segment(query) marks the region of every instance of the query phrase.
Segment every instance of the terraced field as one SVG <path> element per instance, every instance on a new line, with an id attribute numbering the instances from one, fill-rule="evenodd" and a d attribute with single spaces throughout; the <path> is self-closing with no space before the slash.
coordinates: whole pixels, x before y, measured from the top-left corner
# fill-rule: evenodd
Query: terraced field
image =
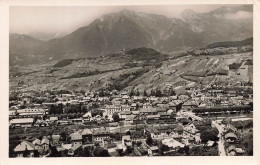
<path id="1" fill-rule="evenodd" d="M 76 60 L 69 64 L 63 67 L 53 67 L 58 61 L 47 64 L 35 65 L 24 67 L 10 67 L 10 90 L 20 85 L 26 90 L 64 89 L 87 90 L 98 90 L 102 88 L 111 88 L 128 89 L 135 88 L 141 91 L 158 87 L 164 88 L 167 85 L 172 84 L 177 92 L 182 90 L 188 84 L 195 82 L 209 83 L 217 80 L 228 80 L 228 65 L 234 62 L 239 62 L 248 59 L 252 59 L 253 57 L 251 52 L 248 53 L 216 56 L 187 56 L 172 60 L 164 59 L 159 67 L 154 65 L 146 65 L 148 61 L 140 60 L 132 60 L 130 64 L 129 58 L 118 56 L 108 56 L 92 59 L 84 59 Z M 75 75 L 81 75 L 76 78 Z"/>

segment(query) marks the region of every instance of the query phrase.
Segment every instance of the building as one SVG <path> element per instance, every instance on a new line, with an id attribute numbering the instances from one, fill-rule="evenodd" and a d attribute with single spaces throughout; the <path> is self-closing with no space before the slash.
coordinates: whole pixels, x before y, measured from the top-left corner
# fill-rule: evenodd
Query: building
<path id="1" fill-rule="evenodd" d="M 15 147 L 14 152 L 16 153 L 17 157 L 34 157 L 35 145 L 33 143 L 26 141 L 22 141 L 20 144 Z"/>
<path id="2" fill-rule="evenodd" d="M 107 105 L 105 109 L 107 115 L 111 115 L 116 112 L 120 112 L 122 110 L 120 105 Z"/>
<path id="3" fill-rule="evenodd" d="M 49 139 L 48 139 L 45 137 L 44 136 L 41 142 L 42 150 L 45 152 L 49 150 L 50 143 Z"/>
<path id="4" fill-rule="evenodd" d="M 131 110 L 131 106 L 127 105 L 122 105 L 121 107 L 122 111 L 130 111 Z"/>
<path id="5" fill-rule="evenodd" d="M 32 127 L 34 120 L 33 118 L 23 118 L 19 119 L 12 119 L 10 122 L 11 125 L 15 127 Z"/>
<path id="6" fill-rule="evenodd" d="M 196 106 L 195 102 L 189 101 L 188 101 L 183 104 L 182 105 L 182 110 L 187 111 L 192 111 L 192 109 L 196 107 Z"/>
<path id="7" fill-rule="evenodd" d="M 87 128 L 83 130 L 81 134 L 82 134 L 82 139 L 83 143 L 92 142 L 92 130 L 91 129 L 87 129 Z"/>
<path id="8" fill-rule="evenodd" d="M 70 135 L 71 139 L 72 146 L 73 145 L 78 145 L 78 144 L 82 145 L 82 135 L 78 133 L 74 133 Z"/>
<path id="9" fill-rule="evenodd" d="M 183 148 L 185 145 L 173 139 L 163 139 L 162 142 L 162 144 L 166 145 L 171 149 L 178 150 L 176 149 Z"/>
<path id="10" fill-rule="evenodd" d="M 48 109 L 36 108 L 27 108 L 25 109 L 21 109 L 17 110 L 17 112 L 19 115 L 20 116 L 34 116 L 36 115 L 41 116 L 45 114 L 48 114 Z"/>
<path id="11" fill-rule="evenodd" d="M 109 138 L 110 131 L 109 128 L 103 127 L 99 127 L 101 128 L 98 128 L 94 130 L 93 129 L 92 135 L 93 135 L 92 137 L 93 141 L 98 142 L 102 142 L 105 140 L 103 139 Z"/>

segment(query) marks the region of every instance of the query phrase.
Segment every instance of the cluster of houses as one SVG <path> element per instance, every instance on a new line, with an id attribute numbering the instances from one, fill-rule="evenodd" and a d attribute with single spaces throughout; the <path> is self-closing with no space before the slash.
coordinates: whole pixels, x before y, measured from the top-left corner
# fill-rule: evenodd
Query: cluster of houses
<path id="1" fill-rule="evenodd" d="M 232 119 L 228 118 L 226 118 L 222 120 L 221 123 L 224 129 L 224 132 L 222 133 L 222 137 L 225 142 L 226 154 L 229 156 L 237 156 L 242 155 L 246 152 L 246 148 L 243 147 L 240 142 L 240 138 L 238 135 L 242 132 L 243 132 L 242 128 L 237 127 L 232 121 Z M 254 122 L 250 119 L 247 119 L 246 122 Z"/>
<path id="2" fill-rule="evenodd" d="M 27 152 L 26 156 L 34 156 L 36 151 L 43 156 L 50 154 L 50 146 L 56 147 L 59 152 L 68 151 L 68 156 L 73 156 L 78 149 L 88 146 L 93 146 L 98 142 L 103 148 L 107 149 L 110 155 L 117 155 L 119 150 L 126 151 L 128 147 L 132 147 L 135 155 L 157 155 L 159 150 L 159 145 L 148 146 L 145 141 L 141 141 L 141 146 L 132 145 L 136 140 L 133 136 L 124 134 L 127 131 L 120 132 L 121 137 L 120 141 L 111 138 L 111 133 L 114 133 L 113 129 L 121 128 L 118 122 L 113 119 L 114 114 L 118 114 L 119 121 L 125 126 L 135 126 L 138 121 L 147 126 L 143 130 L 146 135 L 151 135 L 152 139 L 158 141 L 167 146 L 173 151 L 185 146 L 201 144 L 200 135 L 200 131 L 195 128 L 199 125 L 204 124 L 202 116 L 196 116 L 193 112 L 193 108 L 214 107 L 230 107 L 240 105 L 248 105 L 253 99 L 252 86 L 237 83 L 231 87 L 227 87 L 227 85 L 209 85 L 194 84 L 194 86 L 188 88 L 181 94 L 174 96 L 164 96 L 160 97 L 150 96 L 131 96 L 126 92 L 112 91 L 109 96 L 99 96 L 98 93 L 92 92 L 81 93 L 79 92 L 70 92 L 73 94 L 51 94 L 47 91 L 36 94 L 34 91 L 23 92 L 17 95 L 18 100 L 10 100 L 9 117 L 10 115 L 10 126 L 15 127 L 49 126 L 51 124 L 65 125 L 70 124 L 82 124 L 86 126 L 91 121 L 103 122 L 104 121 L 108 123 L 108 127 L 99 127 L 97 128 L 92 125 L 89 129 L 78 130 L 71 134 L 69 144 L 60 141 L 60 135 L 53 135 L 50 137 L 43 137 L 43 139 L 35 139 L 32 141 L 22 141 L 14 150 L 18 156 L 24 156 L 24 152 Z M 74 118 L 58 118 L 57 116 L 48 116 L 50 107 L 53 105 L 61 105 L 65 106 L 74 105 L 90 105 L 95 103 L 100 106 L 98 108 L 103 114 L 94 115 L 89 111 Z M 223 136 L 226 142 L 236 142 L 237 137 L 235 133 L 229 132 Z M 227 152 L 231 155 L 239 154 L 244 151 L 240 148 L 228 147 Z M 174 121 L 174 123 L 163 124 L 163 125 L 151 121 Z M 236 131 L 228 122 L 224 127 Z M 34 102 L 34 98 L 41 100 L 46 100 L 41 103 Z M 42 117 L 48 115 L 47 119 Z M 171 89 L 171 86 L 166 87 Z"/>
<path id="3" fill-rule="evenodd" d="M 14 151 L 17 155 L 17 157 L 23 157 L 25 152 L 28 151 L 31 153 L 26 156 L 31 157 L 35 156 L 35 150 L 42 156 L 48 156 L 50 153 L 50 146 L 56 147 L 57 151 L 60 152 L 67 151 L 67 156 L 73 156 L 78 149 L 83 148 L 89 146 L 95 146 L 98 142 L 100 146 L 108 150 L 108 153 L 112 156 L 119 156 L 118 150 L 126 151 L 129 147 L 133 149 L 135 156 L 151 156 L 158 155 L 159 147 L 160 142 L 168 147 L 172 151 L 176 151 L 181 148 L 185 146 L 194 145 L 200 145 L 200 133 L 196 126 L 203 123 L 198 121 L 189 122 L 188 124 L 183 124 L 181 119 L 175 124 L 153 125 L 148 125 L 143 127 L 142 132 L 144 134 L 144 138 L 137 138 L 134 136 L 136 132 L 135 126 L 130 129 L 126 129 L 121 132 L 121 129 L 117 128 L 117 130 L 106 127 L 92 128 L 80 129 L 69 135 L 70 143 L 61 140 L 61 135 L 44 136 L 41 140 L 36 138 L 31 139 L 30 143 L 28 140 L 23 141 L 15 147 Z M 147 145 L 146 141 L 141 139 L 145 139 L 149 134 L 154 141 L 158 141 L 158 145 Z M 120 140 L 114 138 L 110 135 L 115 133 L 118 132 L 120 136 Z M 142 144 L 138 146 L 134 145 L 137 141 Z"/>

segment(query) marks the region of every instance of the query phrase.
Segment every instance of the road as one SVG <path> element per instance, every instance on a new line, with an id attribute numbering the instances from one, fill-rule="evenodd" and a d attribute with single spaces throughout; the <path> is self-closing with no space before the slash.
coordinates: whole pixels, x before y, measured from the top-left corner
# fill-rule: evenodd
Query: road
<path id="1" fill-rule="evenodd" d="M 216 122 L 217 121 L 212 121 L 212 124 L 217 128 L 219 132 L 218 136 L 219 138 L 218 145 L 219 155 L 222 156 L 226 156 L 226 154 L 224 146 L 224 140 L 223 142 L 222 137 L 223 127 Z"/>

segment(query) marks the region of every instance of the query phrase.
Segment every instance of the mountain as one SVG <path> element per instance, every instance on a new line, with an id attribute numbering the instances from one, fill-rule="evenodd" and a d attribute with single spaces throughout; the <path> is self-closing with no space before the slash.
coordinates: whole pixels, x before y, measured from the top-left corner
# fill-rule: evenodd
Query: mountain
<path id="1" fill-rule="evenodd" d="M 38 40 L 31 37 L 27 35 L 22 35 L 14 33 L 11 33 L 9 36 L 9 55 L 10 61 L 9 59 L 10 65 L 14 65 L 18 64 L 18 65 L 22 64 L 21 65 L 27 64 L 26 65 L 40 62 L 40 59 L 45 59 L 48 57 L 46 56 L 42 56 L 45 55 L 46 42 L 44 41 Z"/>
<path id="2" fill-rule="evenodd" d="M 207 48 L 211 48 L 224 47 L 237 47 L 241 46 L 240 47 L 242 46 L 253 45 L 253 38 L 247 38 L 247 39 L 240 41 L 230 41 L 220 42 L 214 43 L 207 45 L 206 49 Z"/>
<path id="3" fill-rule="evenodd" d="M 211 43 L 216 42 L 242 40 L 253 36 L 253 26 L 252 19 L 248 7 L 223 7 L 207 13 L 197 13 L 191 10 L 186 10 L 181 13 L 181 19 L 167 17 L 162 15 L 150 14 L 125 10 L 119 12 L 107 14 L 95 20 L 87 26 L 82 27 L 71 33 L 63 37 L 57 39 L 53 39 L 46 42 L 42 42 L 40 48 L 31 48 L 30 44 L 22 44 L 18 46 L 29 51 L 28 55 L 32 53 L 36 56 L 45 55 L 47 60 L 50 59 L 60 59 L 86 57 L 95 57 L 119 51 L 123 49 L 129 49 L 141 47 L 149 47 L 164 53 L 170 53 L 176 51 L 197 47 L 203 47 Z M 247 17 L 240 18 L 242 13 L 247 13 Z M 10 54 L 15 51 L 10 47 Z M 10 46 L 14 42 L 17 41 L 10 40 Z"/>
<path id="4" fill-rule="evenodd" d="M 60 38 L 68 34 L 66 33 L 47 33 L 41 32 L 35 31 L 37 32 L 33 32 L 26 34 L 31 37 L 39 40 L 46 41 L 57 38 Z"/>

